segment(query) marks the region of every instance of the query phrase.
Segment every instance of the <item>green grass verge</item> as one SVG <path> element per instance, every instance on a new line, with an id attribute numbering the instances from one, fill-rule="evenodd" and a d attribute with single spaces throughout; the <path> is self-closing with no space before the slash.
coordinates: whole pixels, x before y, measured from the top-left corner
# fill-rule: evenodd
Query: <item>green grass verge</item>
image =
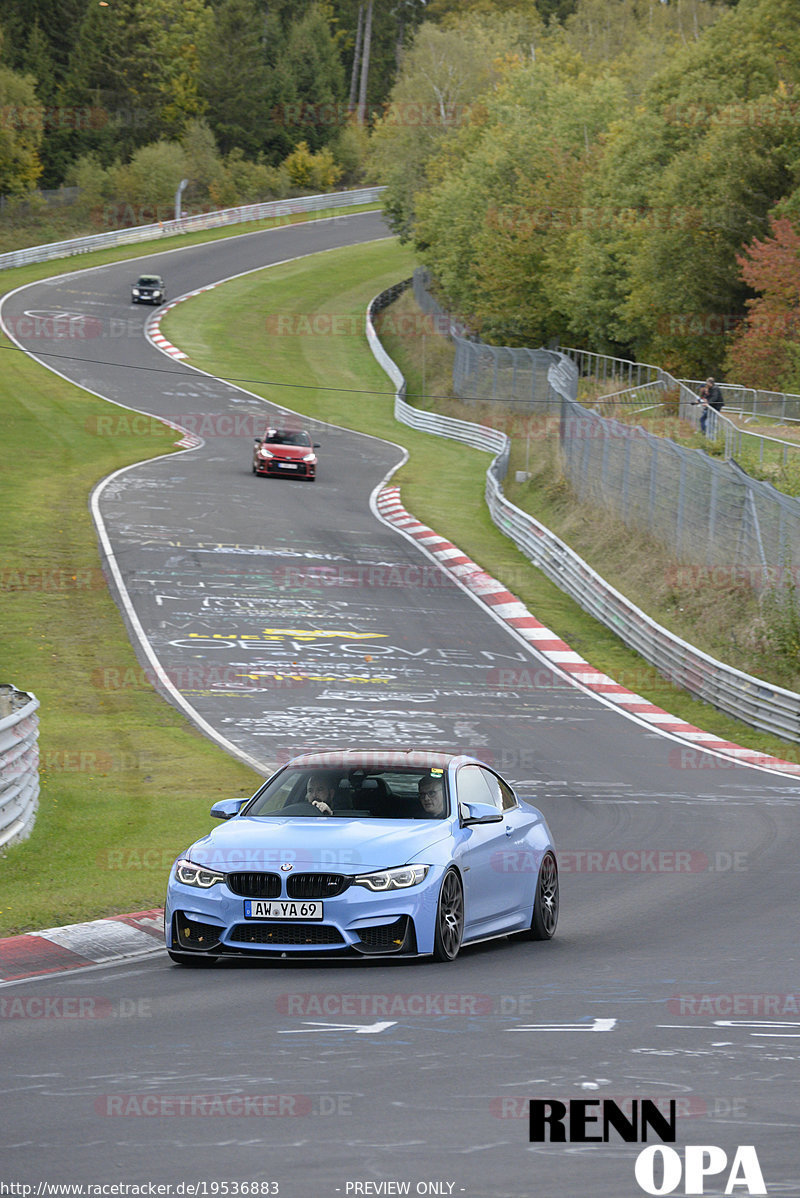
<path id="1" fill-rule="evenodd" d="M 178 851 L 208 828 L 208 808 L 215 799 L 251 793 L 259 777 L 202 736 L 150 686 L 136 660 L 120 615 L 100 571 L 97 541 L 87 501 L 92 485 L 116 469 L 173 450 L 176 433 L 149 420 L 144 432 L 115 438 L 97 435 L 98 418 L 108 415 L 109 405 L 45 370 L 0 337 L 0 423 L 3 429 L 3 465 L 0 471 L 0 509 L 3 513 L 0 562 L 0 681 L 34 693 L 40 702 L 40 808 L 31 839 L 6 849 L 0 860 L 0 936 L 161 905 L 169 865 Z M 153 242 L 0 272 L 0 294 L 40 278 L 147 253 Z M 156 243 L 159 250 L 215 238 L 200 234 Z M 215 232 L 221 237 L 243 232 L 240 227 Z"/>
<path id="2" fill-rule="evenodd" d="M 607 629 L 585 613 L 528 561 L 492 523 L 483 498 L 488 455 L 408 429 L 394 421 L 386 377 L 375 363 L 361 332 L 364 307 L 374 293 L 411 273 L 410 255 L 397 245 L 382 243 L 285 265 L 232 282 L 171 311 L 164 322 L 165 335 L 188 352 L 190 363 L 224 377 L 247 380 L 248 390 L 307 414 L 404 444 L 410 451 L 409 461 L 394 478 L 402 487 L 403 500 L 412 514 L 452 540 L 486 570 L 506 583 L 540 620 L 565 639 L 594 666 L 683 719 L 729 740 L 780 757 L 796 759 L 798 748 L 727 717 L 667 682 Z M 384 344 L 406 375 L 410 394 L 446 397 L 451 393 L 448 351 L 441 338 L 417 336 L 425 321 L 393 321 L 387 314 Z M 304 329 L 302 317 L 322 314 L 331 335 L 265 336 L 267 317 L 282 318 L 284 329 Z M 447 400 L 420 399 L 420 407 L 448 407 Z M 523 498 L 536 512 L 536 495 Z M 302 386 L 289 386 L 288 380 L 306 380 Z M 353 387 L 351 394 L 332 388 Z M 314 377 L 325 384 L 311 386 Z M 362 284 L 368 272 L 371 285 Z"/>

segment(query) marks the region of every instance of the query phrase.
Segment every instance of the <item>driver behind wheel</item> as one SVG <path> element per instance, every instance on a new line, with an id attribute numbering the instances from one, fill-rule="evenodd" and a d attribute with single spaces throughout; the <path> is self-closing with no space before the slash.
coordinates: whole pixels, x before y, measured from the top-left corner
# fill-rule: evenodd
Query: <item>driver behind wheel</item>
<path id="1" fill-rule="evenodd" d="M 333 800 L 338 788 L 338 780 L 330 775 L 320 774 L 312 774 L 309 778 L 307 784 L 305 798 L 308 802 L 323 814 L 329 816 L 333 815 Z"/>

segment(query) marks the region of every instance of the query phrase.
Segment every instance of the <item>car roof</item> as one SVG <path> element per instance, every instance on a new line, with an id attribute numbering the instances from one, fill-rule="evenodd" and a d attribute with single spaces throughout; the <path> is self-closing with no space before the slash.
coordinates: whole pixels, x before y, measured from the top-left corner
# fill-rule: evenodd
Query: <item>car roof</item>
<path id="1" fill-rule="evenodd" d="M 295 768 L 338 768 L 380 770 L 433 768 L 445 770 L 451 765 L 476 762 L 474 757 L 428 750 L 380 749 L 317 751 L 300 755 L 288 762 L 288 766 Z"/>

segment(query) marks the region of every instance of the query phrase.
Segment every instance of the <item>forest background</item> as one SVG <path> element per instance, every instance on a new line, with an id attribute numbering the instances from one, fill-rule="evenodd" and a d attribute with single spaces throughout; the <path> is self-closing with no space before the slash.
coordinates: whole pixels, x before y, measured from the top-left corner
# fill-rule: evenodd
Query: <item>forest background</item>
<path id="1" fill-rule="evenodd" d="M 793 0 L 301 0 L 2 0 L 0 21 L 0 251 L 89 232 L 171 219 L 177 185 L 187 178 L 182 209 L 193 212 L 374 182 L 387 184 L 386 210 L 392 226 L 433 272 L 444 300 L 485 341 L 514 345 L 565 343 L 650 361 L 685 377 L 728 376 L 747 385 L 800 392 L 800 28 Z"/>

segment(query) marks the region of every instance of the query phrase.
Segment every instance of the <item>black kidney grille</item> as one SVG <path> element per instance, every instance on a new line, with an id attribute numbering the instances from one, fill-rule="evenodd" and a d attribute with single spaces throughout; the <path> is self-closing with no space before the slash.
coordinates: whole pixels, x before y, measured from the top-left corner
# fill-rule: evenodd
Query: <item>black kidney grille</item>
<path id="1" fill-rule="evenodd" d="M 247 923 L 235 925 L 231 932 L 231 939 L 239 943 L 289 945 L 293 946 L 310 945 L 339 944 L 343 943 L 343 938 L 336 927 L 322 925 L 295 923 Z"/>
<path id="2" fill-rule="evenodd" d="M 287 880 L 287 893 L 289 897 L 300 899 L 322 899 L 334 897 L 340 894 L 349 887 L 350 878 L 345 875 L 326 873 L 302 873 L 290 876 Z"/>
<path id="3" fill-rule="evenodd" d="M 254 898 L 272 898 L 279 897 L 281 893 L 281 878 L 279 874 L 260 872 L 240 872 L 227 874 L 227 883 L 230 890 L 237 895 Z"/>

